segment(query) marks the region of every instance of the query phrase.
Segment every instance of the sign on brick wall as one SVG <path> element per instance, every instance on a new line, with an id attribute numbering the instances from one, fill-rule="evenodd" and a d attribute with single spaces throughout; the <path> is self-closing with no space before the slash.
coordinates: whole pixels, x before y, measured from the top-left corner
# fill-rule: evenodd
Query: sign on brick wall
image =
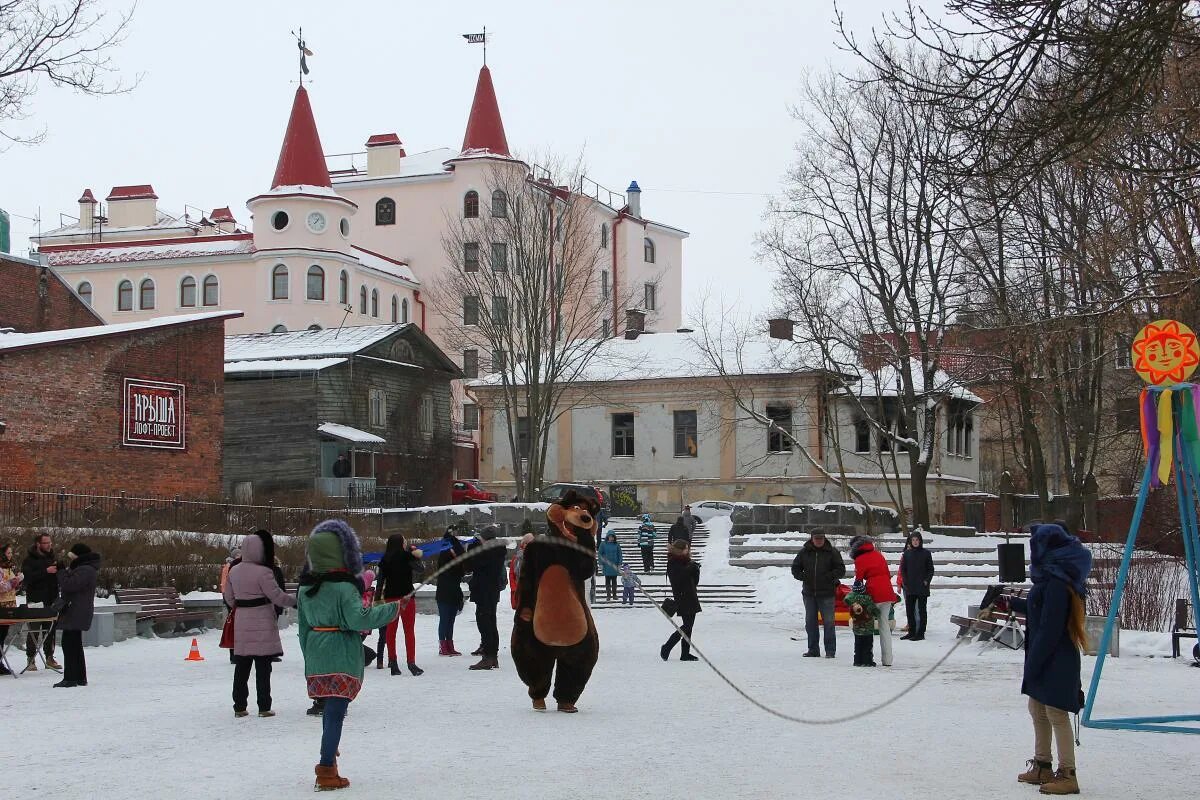
<path id="1" fill-rule="evenodd" d="M 185 386 L 181 384 L 130 378 L 125 378 L 122 423 L 122 444 L 127 446 L 186 450 L 186 401 Z"/>

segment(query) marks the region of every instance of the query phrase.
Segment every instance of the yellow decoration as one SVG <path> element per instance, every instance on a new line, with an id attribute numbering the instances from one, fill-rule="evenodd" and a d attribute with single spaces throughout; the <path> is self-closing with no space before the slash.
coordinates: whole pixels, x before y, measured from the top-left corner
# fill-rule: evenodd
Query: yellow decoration
<path id="1" fill-rule="evenodd" d="M 1200 345 L 1194 332 L 1187 326 L 1175 320 L 1159 320 L 1144 326 L 1134 339 L 1131 350 L 1133 370 L 1147 383 L 1157 386 L 1184 382 L 1195 372 L 1200 363 Z"/>
<path id="2" fill-rule="evenodd" d="M 1169 483 L 1172 470 L 1174 436 L 1172 414 L 1172 390 L 1161 391 L 1158 401 L 1157 414 L 1157 425 L 1159 432 L 1159 451 L 1157 469 L 1159 482 L 1164 485 Z"/>

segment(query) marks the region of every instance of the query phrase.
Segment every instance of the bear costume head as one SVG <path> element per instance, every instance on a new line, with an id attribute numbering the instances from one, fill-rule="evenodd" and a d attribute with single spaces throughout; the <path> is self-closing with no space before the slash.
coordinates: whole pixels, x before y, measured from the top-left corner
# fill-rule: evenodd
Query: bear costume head
<path id="1" fill-rule="evenodd" d="M 580 533 L 590 533 L 594 538 L 598 532 L 597 514 L 600 508 L 594 499 L 582 496 L 573 490 L 569 490 L 549 507 L 547 514 L 551 533 L 560 535 L 574 542 Z"/>

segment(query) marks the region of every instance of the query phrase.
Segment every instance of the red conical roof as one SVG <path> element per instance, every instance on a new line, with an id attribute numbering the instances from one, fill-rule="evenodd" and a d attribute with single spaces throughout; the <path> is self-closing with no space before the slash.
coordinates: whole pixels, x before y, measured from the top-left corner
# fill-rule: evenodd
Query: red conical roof
<path id="1" fill-rule="evenodd" d="M 489 69 L 485 64 L 480 71 L 462 148 L 463 152 L 474 150 L 485 150 L 498 155 L 511 157 Z"/>
<path id="2" fill-rule="evenodd" d="M 306 89 L 302 86 L 297 89 L 271 187 L 273 189 L 283 185 L 306 185 L 332 187 L 313 114 Z"/>

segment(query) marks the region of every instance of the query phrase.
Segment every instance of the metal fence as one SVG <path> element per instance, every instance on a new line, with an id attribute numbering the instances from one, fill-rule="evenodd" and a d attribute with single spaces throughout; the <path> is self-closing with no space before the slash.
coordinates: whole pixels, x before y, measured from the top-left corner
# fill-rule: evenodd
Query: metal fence
<path id="1" fill-rule="evenodd" d="M 351 484 L 346 491 L 347 507 L 355 509 L 374 508 L 410 508 L 419 504 L 423 493 L 419 487 L 406 485 L 396 486 L 386 486 Z"/>

